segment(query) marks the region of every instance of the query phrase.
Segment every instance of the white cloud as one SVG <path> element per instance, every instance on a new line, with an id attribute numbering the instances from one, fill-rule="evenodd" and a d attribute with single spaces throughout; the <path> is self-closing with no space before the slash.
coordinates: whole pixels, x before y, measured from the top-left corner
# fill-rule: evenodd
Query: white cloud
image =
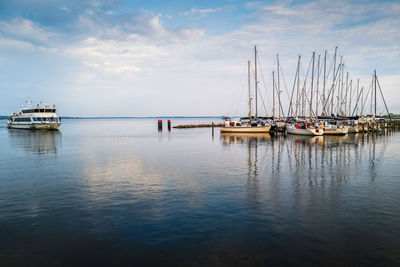
<path id="1" fill-rule="evenodd" d="M 83 64 L 101 71 L 108 72 L 122 73 L 123 72 L 143 72 L 148 68 L 144 62 L 160 59 L 158 58 L 167 56 L 167 53 L 157 46 L 146 44 L 142 41 L 138 40 L 135 35 L 134 38 L 125 40 L 104 40 L 93 37 L 88 38 L 72 47 L 65 50 L 66 53 L 80 59 Z M 143 67 L 139 66 L 143 63 Z"/>
<path id="2" fill-rule="evenodd" d="M 71 11 L 68 7 L 64 6 L 60 9 L 67 12 L 70 12 Z"/>
<path id="3" fill-rule="evenodd" d="M 19 19 L 14 19 L 10 22 L 0 21 L 0 30 L 3 34 L 14 38 L 18 40 L 46 44 L 50 38 L 54 37 L 56 34 L 39 26 L 30 20 L 21 18 L 17 18 Z"/>
<path id="4" fill-rule="evenodd" d="M 221 10 L 223 8 L 217 8 L 199 9 L 193 8 L 189 11 L 183 12 L 182 14 L 183 16 L 194 15 L 199 15 L 201 17 L 205 16 L 212 13 L 215 13 Z"/>

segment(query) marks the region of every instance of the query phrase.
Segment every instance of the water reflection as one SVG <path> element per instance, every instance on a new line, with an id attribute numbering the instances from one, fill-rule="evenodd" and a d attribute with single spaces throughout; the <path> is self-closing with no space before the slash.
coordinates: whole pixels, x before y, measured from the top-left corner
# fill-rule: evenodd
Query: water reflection
<path id="1" fill-rule="evenodd" d="M 19 148 L 29 153 L 42 154 L 56 154 L 61 145 L 62 138 L 61 137 L 61 132 L 57 130 L 51 131 L 41 131 L 23 130 L 9 129 L 8 131 L 10 146 Z"/>
<path id="2" fill-rule="evenodd" d="M 247 144 L 247 166 L 249 179 L 256 180 L 261 171 L 265 177 L 271 177 L 272 180 L 277 179 L 283 174 L 285 175 L 284 179 L 293 176 L 298 184 L 321 185 L 325 183 L 345 183 L 351 178 L 368 177 L 373 181 L 376 177 L 376 159 L 384 155 L 386 148 L 388 142 L 384 142 L 378 151 L 375 144 L 386 139 L 392 135 L 392 131 L 385 131 L 380 134 L 357 134 L 342 136 L 299 136 L 293 135 L 281 136 L 283 135 L 274 136 L 263 134 L 221 134 L 221 140 L 224 146 L 231 146 Z M 260 160 L 260 153 L 264 154 Z"/>

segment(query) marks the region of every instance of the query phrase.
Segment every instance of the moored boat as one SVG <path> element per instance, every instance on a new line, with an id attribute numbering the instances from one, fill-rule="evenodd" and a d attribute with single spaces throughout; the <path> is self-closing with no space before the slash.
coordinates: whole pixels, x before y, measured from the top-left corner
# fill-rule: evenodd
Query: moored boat
<path id="1" fill-rule="evenodd" d="M 226 121 L 224 127 L 220 128 L 221 133 L 269 133 L 271 126 L 266 124 L 262 122 L 261 121 L 256 123 L 246 122 L 239 119 L 240 120 L 234 120 Z"/>
<path id="2" fill-rule="evenodd" d="M 287 133 L 290 134 L 302 135 L 315 136 L 319 136 L 323 135 L 324 131 L 323 131 L 322 127 L 317 126 L 315 127 L 310 125 L 302 124 L 304 125 L 295 124 L 291 124 L 293 125 L 286 126 Z"/>
<path id="3" fill-rule="evenodd" d="M 20 111 L 17 113 L 13 113 L 8 119 L 8 128 L 12 129 L 16 129 L 47 130 L 54 130 L 58 128 L 61 124 L 61 118 L 57 116 L 56 111 L 55 105 L 51 106 L 44 104 L 37 104 L 34 108 L 31 104 L 31 100 L 28 99 L 25 106 L 19 106 Z"/>
<path id="4" fill-rule="evenodd" d="M 221 133 L 269 133 L 271 129 L 271 125 L 268 120 L 262 120 L 257 117 L 257 105 L 255 111 L 255 116 L 252 116 L 252 102 L 250 80 L 250 72 L 251 68 L 250 65 L 250 61 L 248 61 L 248 89 L 249 97 L 248 101 L 249 109 L 247 118 L 231 120 L 227 118 L 224 125 L 220 130 Z M 258 91 L 257 86 L 258 83 L 257 78 L 257 57 L 255 56 L 255 98 L 257 104 L 257 91 Z M 256 48 L 255 46 L 255 54 L 256 56 Z"/>
<path id="5" fill-rule="evenodd" d="M 329 122 L 325 123 L 323 131 L 324 131 L 324 135 L 344 135 L 348 134 L 349 130 L 348 126 L 342 125 L 340 125 L 335 121 L 331 122 Z"/>

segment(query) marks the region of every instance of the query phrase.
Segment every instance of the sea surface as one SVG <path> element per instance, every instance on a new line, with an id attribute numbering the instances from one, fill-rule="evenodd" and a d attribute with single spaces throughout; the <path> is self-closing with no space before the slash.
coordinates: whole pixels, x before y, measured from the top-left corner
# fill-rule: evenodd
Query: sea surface
<path id="1" fill-rule="evenodd" d="M 65 119 L 59 131 L 35 131 L 6 129 L 6 120 L 0 121 L 0 266 L 247 266 L 400 266 L 400 132 L 389 131 L 381 134 L 312 137 L 229 134 L 219 134 L 219 128 L 174 129 L 168 131 L 165 124 L 162 132 L 157 131 L 157 119 Z M 172 124 L 219 122 L 218 119 L 196 119 L 174 118 Z"/>

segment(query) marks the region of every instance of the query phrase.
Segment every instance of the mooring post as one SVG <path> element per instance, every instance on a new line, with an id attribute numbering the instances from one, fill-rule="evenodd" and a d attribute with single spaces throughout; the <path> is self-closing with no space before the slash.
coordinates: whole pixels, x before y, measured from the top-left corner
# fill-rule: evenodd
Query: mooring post
<path id="1" fill-rule="evenodd" d="M 171 131 L 171 120 L 168 120 L 167 123 L 168 127 L 168 131 Z"/>
<path id="2" fill-rule="evenodd" d="M 212 137 L 214 137 L 214 123 L 213 121 L 211 125 L 212 129 Z"/>
<path id="3" fill-rule="evenodd" d="M 162 131 L 162 120 L 158 120 L 158 130 L 161 131 Z"/>

